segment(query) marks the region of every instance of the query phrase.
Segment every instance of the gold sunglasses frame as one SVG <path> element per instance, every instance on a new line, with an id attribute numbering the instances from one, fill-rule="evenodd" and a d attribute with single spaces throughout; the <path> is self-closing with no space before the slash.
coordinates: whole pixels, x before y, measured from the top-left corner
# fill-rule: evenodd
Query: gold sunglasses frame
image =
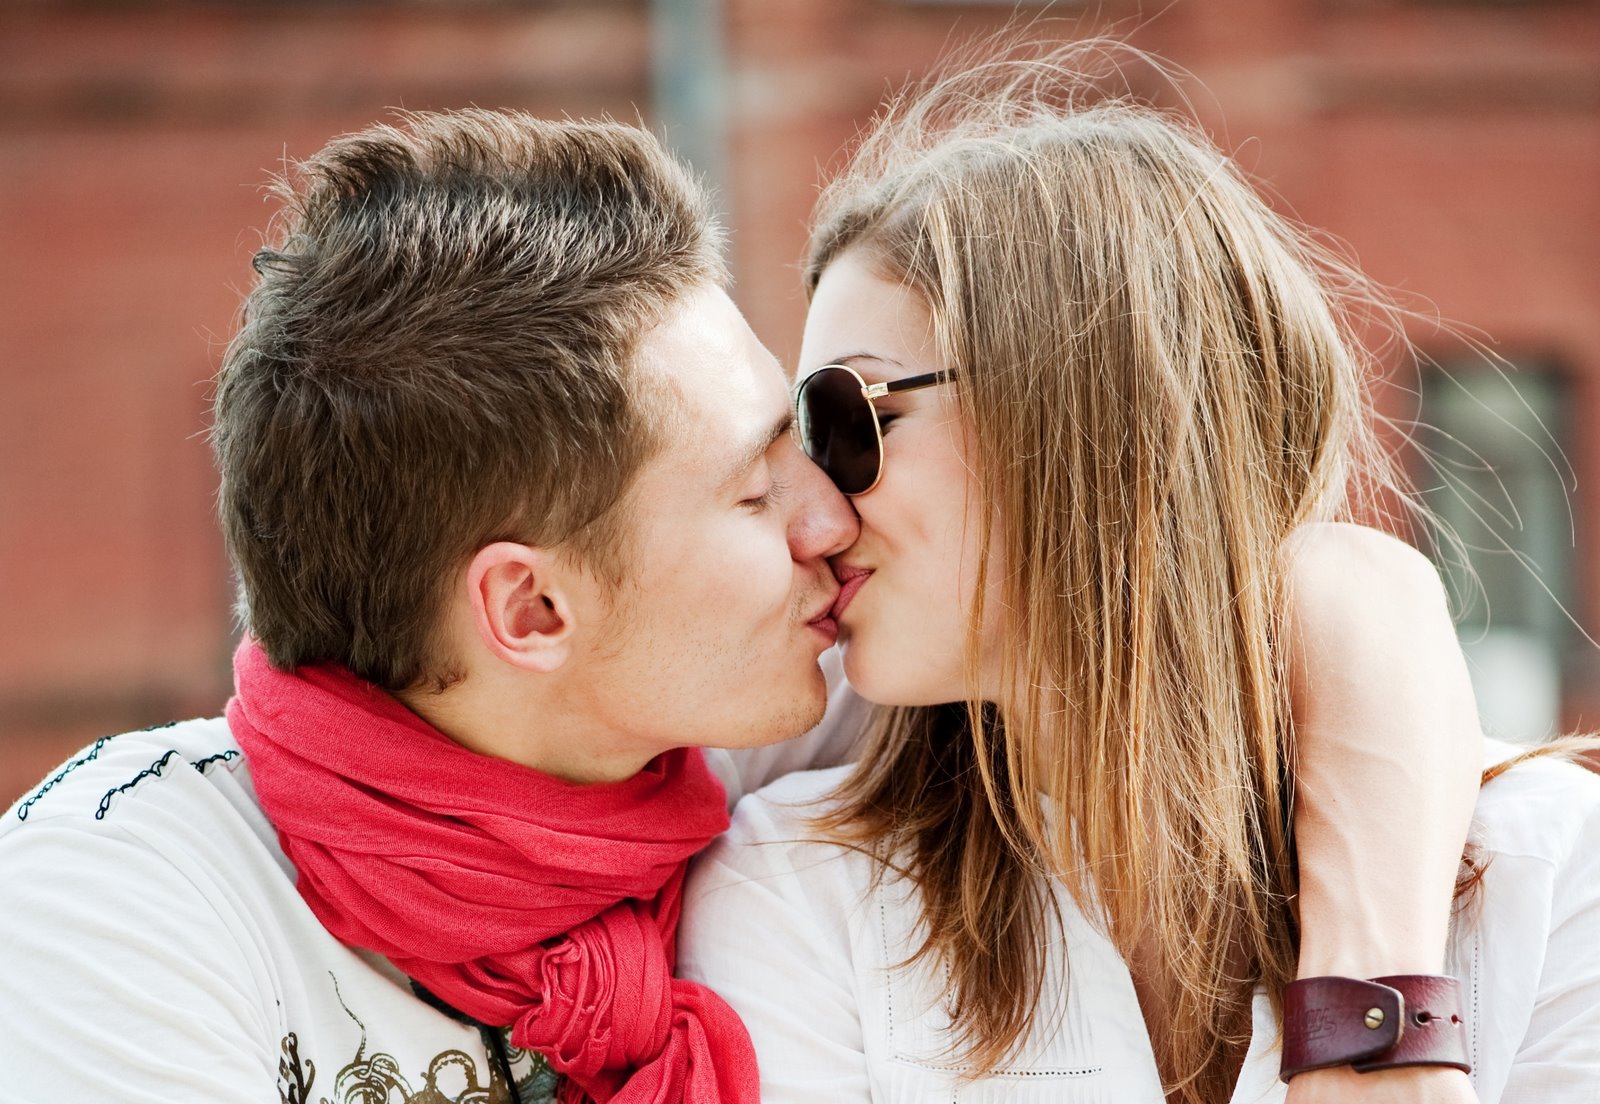
<path id="1" fill-rule="evenodd" d="M 846 364 L 832 363 L 820 366 L 799 379 L 793 388 L 794 421 L 796 436 L 802 450 L 812 462 L 822 466 L 805 447 L 805 443 L 799 429 L 801 423 L 800 402 L 806 384 L 821 373 L 832 370 L 842 370 L 854 378 L 867 405 L 875 434 L 876 468 L 872 481 L 863 489 L 856 491 L 845 490 L 830 473 L 829 478 L 842 493 L 852 497 L 866 494 L 873 490 L 881 480 L 884 466 L 883 436 L 881 424 L 874 400 L 892 395 L 923 389 L 952 381 L 956 374 L 949 369 L 906 377 L 901 379 L 868 384 L 856 369 Z"/>

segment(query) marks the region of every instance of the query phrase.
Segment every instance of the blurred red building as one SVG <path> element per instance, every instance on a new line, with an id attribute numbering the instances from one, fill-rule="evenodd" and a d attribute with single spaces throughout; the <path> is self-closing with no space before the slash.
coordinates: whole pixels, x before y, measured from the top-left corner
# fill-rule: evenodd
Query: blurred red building
<path id="1" fill-rule="evenodd" d="M 578 116 L 605 113 L 660 125 L 720 186 L 730 217 L 737 300 L 780 358 L 795 354 L 803 305 L 796 267 L 817 182 L 888 88 L 925 71 L 950 43 L 1002 25 L 1013 5 L 901 0 L 412 1 L 408 3 L 218 0 L 10 0 L 0 15 L 0 798 L 3 806 L 81 742 L 120 729 L 216 711 L 227 694 L 231 588 L 212 512 L 214 481 L 204 436 L 209 390 L 268 211 L 261 188 L 268 171 L 398 107 L 499 106 Z M 1571 623 L 1599 627 L 1600 438 L 1582 428 L 1600 410 L 1600 6 L 1574 0 L 1182 0 L 1145 20 L 1135 2 L 1023 6 L 1053 17 L 1034 33 L 1063 37 L 1112 28 L 1192 72 L 1204 90 L 1196 102 L 1219 140 L 1299 218 L 1340 238 L 1375 279 L 1431 300 L 1440 315 L 1483 331 L 1518 372 L 1506 380 L 1429 331 L 1413 335 L 1448 371 L 1421 379 L 1422 413 L 1475 451 L 1441 458 L 1467 494 L 1502 495 L 1500 538 L 1539 567 L 1537 577 L 1502 555 L 1474 561 L 1490 599 L 1488 628 L 1468 632 L 1509 715 L 1538 729 L 1559 702 L 1562 725 L 1600 724 L 1600 656 Z M 1390 411 L 1410 417 L 1418 380 L 1399 368 Z M 1435 500 L 1474 544 L 1477 522 L 1447 495 Z M 1541 459 L 1528 440 L 1563 450 L 1571 469 Z"/>

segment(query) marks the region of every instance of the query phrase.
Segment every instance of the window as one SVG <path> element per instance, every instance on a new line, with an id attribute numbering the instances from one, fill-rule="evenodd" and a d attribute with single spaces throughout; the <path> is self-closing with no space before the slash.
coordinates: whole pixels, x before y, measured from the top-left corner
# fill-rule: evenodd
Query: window
<path id="1" fill-rule="evenodd" d="M 1578 507 L 1566 454 L 1568 382 L 1549 367 L 1530 362 L 1505 372 L 1484 361 L 1465 360 L 1426 370 L 1422 378 L 1419 439 L 1431 455 L 1431 468 L 1420 476 L 1426 503 L 1460 539 L 1460 547 L 1435 549 L 1456 609 L 1486 732 L 1514 739 L 1539 739 L 1556 733 L 1559 724 L 1563 660 L 1577 633 L 1566 611 L 1575 609 L 1573 566 L 1574 512 Z"/>

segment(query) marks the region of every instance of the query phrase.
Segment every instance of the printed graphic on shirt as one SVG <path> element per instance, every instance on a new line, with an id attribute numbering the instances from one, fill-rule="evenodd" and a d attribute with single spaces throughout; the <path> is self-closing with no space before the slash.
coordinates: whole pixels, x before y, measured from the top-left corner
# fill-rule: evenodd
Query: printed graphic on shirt
<path id="1" fill-rule="evenodd" d="M 286 1034 L 280 1044 L 278 1087 L 281 1104 L 553 1104 L 558 1077 L 539 1054 L 511 1047 L 501 1034 L 499 1045 L 504 1047 L 505 1070 L 493 1056 L 486 1058 L 481 1075 L 477 1058 L 457 1048 L 437 1053 L 423 1070 L 408 1078 L 396 1058 L 379 1050 L 367 1055 L 367 1027 L 345 1006 L 345 1011 L 362 1031 L 356 1055 L 333 1077 L 332 1095 L 318 1094 L 316 1062 L 302 1056 L 296 1032 Z M 515 1093 L 510 1090 L 506 1073 L 516 1082 Z"/>
<path id="2" fill-rule="evenodd" d="M 14 807 L 17 820 L 26 821 L 33 808 L 59 784 L 78 768 L 95 761 L 103 750 L 116 737 L 107 737 L 98 740 L 82 754 L 68 761 L 53 775 L 48 778 Z M 103 820 L 118 797 L 131 791 L 147 778 L 160 778 L 174 761 L 184 762 L 177 748 L 171 748 L 122 784 L 107 790 L 101 798 L 94 814 L 94 819 Z M 238 749 L 227 750 L 186 763 L 203 775 L 215 764 L 229 762 L 240 757 Z M 139 731 L 152 732 L 175 726 L 175 721 Z"/>
<path id="3" fill-rule="evenodd" d="M 33 792 L 15 806 L 16 817 L 20 821 L 25 821 L 34 805 L 38 802 L 77 768 L 95 760 L 112 738 L 108 737 L 97 740 L 85 753 L 70 760 L 61 767 L 59 771 L 47 779 Z"/>

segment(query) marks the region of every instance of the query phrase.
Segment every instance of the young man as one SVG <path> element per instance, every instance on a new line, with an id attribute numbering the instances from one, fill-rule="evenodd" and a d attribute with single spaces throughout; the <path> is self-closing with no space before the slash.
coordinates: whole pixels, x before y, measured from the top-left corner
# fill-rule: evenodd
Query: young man
<path id="1" fill-rule="evenodd" d="M 591 1092 L 613 1091 L 626 1076 L 677 1099 L 753 1099 L 753 1060 L 739 1024 L 712 993 L 670 977 L 683 863 L 727 824 L 725 789 L 692 747 L 754 748 L 798 736 L 821 720 L 827 691 L 817 658 L 833 642 L 836 583 L 825 559 L 854 539 L 854 513 L 791 440 L 785 378 L 723 291 L 719 236 L 695 184 L 649 135 L 629 127 L 472 112 L 416 118 L 333 142 L 285 184 L 281 240 L 254 259 L 260 278 L 221 371 L 214 418 L 222 520 L 250 634 L 236 657 L 237 693 L 226 716 L 98 742 L 32 791 L 0 827 L 0 947 L 0 1098 L 287 1101 L 440 1093 L 447 1099 L 543 1098 L 552 1081 L 537 1045 Z M 732 796 L 815 747 L 710 759 Z M 507 1051 L 478 1021 L 513 1025 Z"/>
<path id="2" fill-rule="evenodd" d="M 724 294 L 718 237 L 694 182 L 644 132 L 477 111 L 415 117 L 332 142 L 282 188 L 286 211 L 220 375 L 215 420 L 221 515 L 247 626 L 227 715 L 99 741 L 52 773 L 0 820 L 0 1101 L 549 1100 L 559 1069 L 572 1089 L 601 1100 L 754 1101 L 757 1084 L 748 1034 L 714 993 L 671 976 L 686 859 L 726 826 L 728 803 L 786 769 L 839 762 L 857 726 L 845 721 L 778 748 L 819 721 L 828 692 L 817 659 L 834 637 L 832 556 L 854 540 L 850 506 L 792 443 L 784 378 Z M 1307 561 L 1314 581 L 1365 571 L 1398 580 L 1380 608 L 1308 588 L 1290 597 L 1295 622 L 1312 627 L 1306 654 L 1342 658 L 1314 688 L 1303 739 L 1309 756 L 1347 760 L 1313 775 L 1328 788 L 1305 799 L 1301 857 L 1326 857 L 1302 886 L 1310 962 L 1367 975 L 1428 966 L 1441 952 L 1449 889 L 1417 874 L 1461 844 L 1474 767 L 1462 716 L 1459 661 L 1380 665 L 1372 640 L 1435 657 L 1450 626 L 1410 561 L 1374 567 L 1371 543 L 1327 541 Z M 1353 799 L 1400 788 L 1418 829 L 1396 838 Z M 1450 763 L 1408 764 L 1396 751 L 1455 750 Z"/>

